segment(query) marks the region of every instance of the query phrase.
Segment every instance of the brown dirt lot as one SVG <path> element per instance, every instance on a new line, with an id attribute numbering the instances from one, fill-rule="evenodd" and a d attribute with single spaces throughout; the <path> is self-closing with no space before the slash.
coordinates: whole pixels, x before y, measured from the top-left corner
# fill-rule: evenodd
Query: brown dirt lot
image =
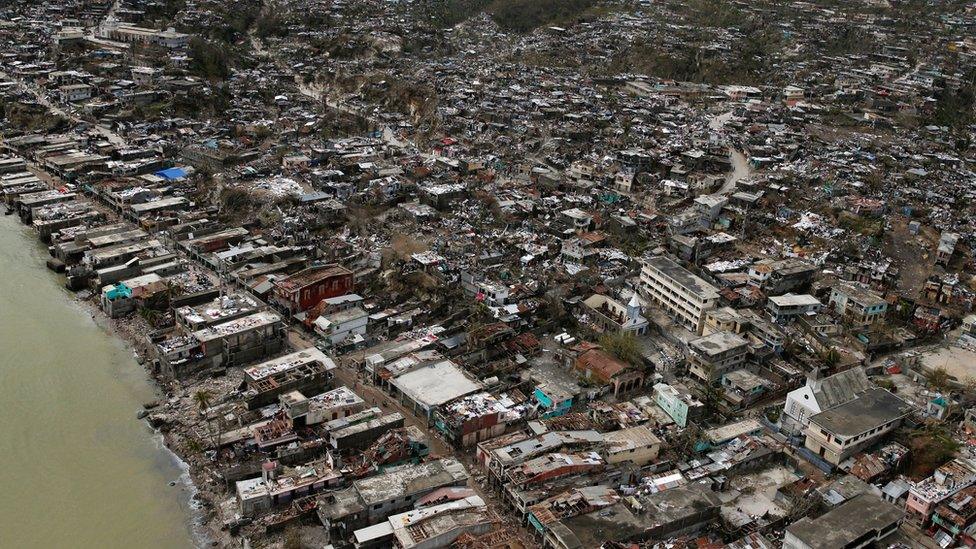
<path id="1" fill-rule="evenodd" d="M 883 250 L 887 255 L 895 259 L 900 270 L 900 277 L 898 283 L 898 289 L 903 293 L 910 296 L 917 296 L 924 286 L 926 280 L 934 271 L 934 259 L 932 255 L 933 247 L 939 236 L 932 228 L 923 226 L 919 235 L 913 235 L 908 230 L 908 219 L 900 215 L 895 215 L 890 218 L 891 230 L 885 234 Z M 920 244 L 920 239 L 925 245 Z"/>

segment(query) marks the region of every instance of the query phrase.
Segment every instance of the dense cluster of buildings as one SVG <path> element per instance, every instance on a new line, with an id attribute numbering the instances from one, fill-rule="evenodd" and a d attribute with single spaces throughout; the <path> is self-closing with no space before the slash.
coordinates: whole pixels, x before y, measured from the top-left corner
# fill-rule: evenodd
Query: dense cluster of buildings
<path id="1" fill-rule="evenodd" d="M 271 547 L 297 535 L 335 548 L 704 547 L 754 548 L 976 547 L 976 414 L 976 318 L 974 94 L 976 6 L 938 0 L 921 13 L 913 3 L 593 1 L 588 12 L 514 31 L 496 9 L 456 15 L 462 2 L 137 0 L 21 1 L 0 6 L 0 194 L 5 210 L 36 231 L 65 285 L 110 317 L 168 396 L 141 413 L 190 466 L 212 535 L 221 546 Z"/>

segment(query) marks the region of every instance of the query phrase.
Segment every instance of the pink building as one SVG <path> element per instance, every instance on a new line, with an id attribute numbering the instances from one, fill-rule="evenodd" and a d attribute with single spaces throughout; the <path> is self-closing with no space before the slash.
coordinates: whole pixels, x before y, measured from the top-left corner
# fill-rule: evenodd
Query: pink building
<path id="1" fill-rule="evenodd" d="M 976 463 L 967 458 L 958 458 L 939 467 L 929 478 L 914 484 L 910 490 L 906 505 L 907 518 L 918 526 L 923 527 L 928 523 L 937 506 L 943 501 L 976 482 Z"/>

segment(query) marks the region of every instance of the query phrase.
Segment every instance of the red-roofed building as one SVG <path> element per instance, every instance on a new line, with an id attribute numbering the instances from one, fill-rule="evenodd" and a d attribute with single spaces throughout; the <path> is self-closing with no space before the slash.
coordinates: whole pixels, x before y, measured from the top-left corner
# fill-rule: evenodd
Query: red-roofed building
<path id="1" fill-rule="evenodd" d="M 593 344 L 583 343 L 575 348 L 581 351 L 578 355 L 573 365 L 583 378 L 594 383 L 611 386 L 613 395 L 616 396 L 621 393 L 634 390 L 643 386 L 644 374 Z"/>
<path id="2" fill-rule="evenodd" d="M 287 309 L 293 314 L 310 309 L 325 299 L 347 294 L 352 292 L 354 284 L 354 277 L 351 271 L 337 264 L 330 264 L 310 267 L 281 280 L 274 281 L 273 300 Z"/>

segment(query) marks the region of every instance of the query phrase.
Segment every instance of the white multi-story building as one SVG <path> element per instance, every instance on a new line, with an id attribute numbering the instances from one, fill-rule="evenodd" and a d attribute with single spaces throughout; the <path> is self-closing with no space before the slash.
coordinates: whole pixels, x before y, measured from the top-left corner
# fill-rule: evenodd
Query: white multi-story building
<path id="1" fill-rule="evenodd" d="M 727 373 L 737 368 L 745 362 L 749 349 L 749 342 L 737 334 L 730 332 L 718 332 L 693 340 L 688 343 L 689 374 L 701 383 L 710 384 L 714 383 Z"/>
<path id="2" fill-rule="evenodd" d="M 829 301 L 831 307 L 847 321 L 859 326 L 866 326 L 877 323 L 883 322 L 887 310 L 888 302 L 873 292 L 849 283 L 841 283 L 832 289 Z"/>
<path id="3" fill-rule="evenodd" d="M 873 387 L 862 368 L 852 368 L 824 378 L 818 369 L 809 374 L 805 385 L 789 392 L 784 407 L 784 412 L 781 418 L 781 426 L 784 432 L 795 433 L 802 432 L 808 425 L 810 417 L 853 400 L 860 394 Z"/>
<path id="4" fill-rule="evenodd" d="M 692 273 L 667 257 L 659 256 L 646 261 L 640 274 L 641 290 L 644 296 L 661 308 L 672 318 L 689 330 L 700 335 L 703 330 L 705 313 L 716 306 L 720 294 L 717 288 Z"/>
<path id="5" fill-rule="evenodd" d="M 92 94 L 92 90 L 91 86 L 84 84 L 73 84 L 71 85 L 60 86 L 59 90 L 61 101 L 65 103 L 81 101 L 89 99 Z"/>
<path id="6" fill-rule="evenodd" d="M 345 341 L 352 336 L 365 335 L 368 322 L 368 315 L 361 307 L 353 307 L 342 311 L 320 316 L 313 322 L 315 331 L 332 345 L 336 345 Z"/>
<path id="7" fill-rule="evenodd" d="M 784 322 L 799 316 L 819 312 L 823 306 L 821 302 L 813 296 L 806 294 L 796 294 L 789 293 L 779 296 L 769 296 L 767 304 L 767 309 L 772 319 L 776 322 Z"/>
<path id="8" fill-rule="evenodd" d="M 810 417 L 806 432 L 805 448 L 835 466 L 871 445 L 900 425 L 902 419 L 910 413 L 911 407 L 905 402 L 891 393 L 881 388 L 872 388 L 846 403 Z"/>
<path id="9" fill-rule="evenodd" d="M 136 43 L 155 44 L 170 49 L 182 48 L 188 46 L 190 35 L 178 32 L 171 28 L 164 30 L 140 27 L 122 22 L 112 17 L 108 17 L 99 24 L 98 34 L 99 38 L 128 43 Z"/>

